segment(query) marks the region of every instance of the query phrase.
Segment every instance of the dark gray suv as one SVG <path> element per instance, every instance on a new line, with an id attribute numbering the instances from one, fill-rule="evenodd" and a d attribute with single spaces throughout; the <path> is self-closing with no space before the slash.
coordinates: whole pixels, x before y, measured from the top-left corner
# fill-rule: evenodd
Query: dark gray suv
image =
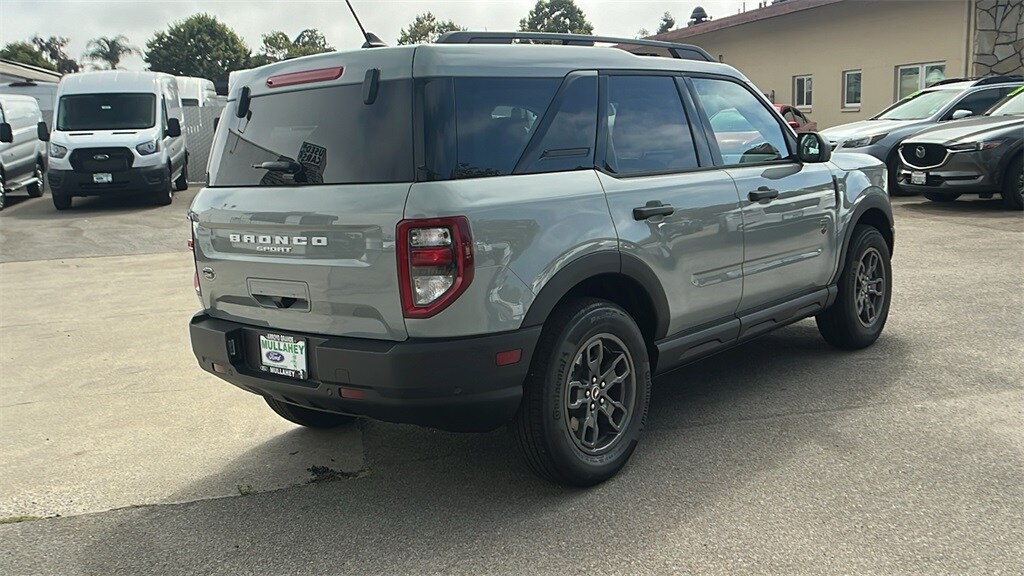
<path id="1" fill-rule="evenodd" d="M 676 58 L 640 56 L 594 43 L 636 43 L 630 40 L 545 34 L 451 33 L 435 45 L 368 49 L 294 59 L 237 74 L 213 146 L 208 183 L 191 205 L 197 289 L 203 308 L 190 322 L 192 348 L 201 368 L 247 391 L 262 395 L 277 414 L 306 427 L 336 426 L 361 416 L 453 430 L 484 431 L 509 423 L 530 466 L 547 479 L 574 485 L 592 485 L 611 477 L 626 463 L 640 437 L 651 396 L 651 377 L 812 315 L 826 340 L 845 349 L 872 345 L 884 327 L 891 300 L 893 228 L 884 164 L 864 154 L 835 157 L 818 134 L 796 134 L 744 75 L 691 46 L 641 41 Z M 731 121 L 715 127 L 723 112 Z"/>

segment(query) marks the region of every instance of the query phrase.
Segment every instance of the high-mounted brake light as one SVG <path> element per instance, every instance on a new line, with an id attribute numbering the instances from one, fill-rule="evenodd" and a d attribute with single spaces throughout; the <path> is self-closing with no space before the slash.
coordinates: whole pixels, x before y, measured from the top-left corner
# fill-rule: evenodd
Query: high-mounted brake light
<path id="1" fill-rule="evenodd" d="M 464 292 L 472 280 L 474 271 L 472 242 L 468 221 L 464 216 L 443 218 L 408 220 L 398 223 L 396 238 L 400 288 L 404 316 L 408 318 L 425 318 L 433 316 L 448 306 Z"/>
<path id="2" fill-rule="evenodd" d="M 266 80 L 266 86 L 269 88 L 276 88 L 300 84 L 332 80 L 334 80 L 342 76 L 345 67 L 334 67 L 328 68 L 297 72 L 273 76 Z"/>

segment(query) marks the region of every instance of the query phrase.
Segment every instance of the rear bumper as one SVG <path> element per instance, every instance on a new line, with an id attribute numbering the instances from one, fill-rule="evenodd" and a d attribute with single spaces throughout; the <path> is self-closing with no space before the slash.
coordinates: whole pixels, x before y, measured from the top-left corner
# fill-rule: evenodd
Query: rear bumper
<path id="1" fill-rule="evenodd" d="M 166 191 L 170 186 L 170 175 L 167 167 L 134 168 L 111 173 L 112 182 L 100 184 L 95 183 L 93 172 L 50 169 L 47 173 L 48 184 L 54 193 L 66 196 L 88 196 L 126 194 L 146 195 Z"/>
<path id="2" fill-rule="evenodd" d="M 203 369 L 247 391 L 308 408 L 367 417 L 388 422 L 407 423 L 454 431 L 485 431 L 499 427 L 513 417 L 522 397 L 522 388 L 540 332 L 540 326 L 498 334 L 455 339 L 425 339 L 394 342 L 355 338 L 294 334 L 307 338 L 308 380 L 297 380 L 271 375 L 259 370 L 258 332 L 265 329 L 217 319 L 200 312 L 190 322 L 190 334 L 194 354 Z M 498 367 L 494 358 L 499 351 L 522 349 L 520 362 Z"/>

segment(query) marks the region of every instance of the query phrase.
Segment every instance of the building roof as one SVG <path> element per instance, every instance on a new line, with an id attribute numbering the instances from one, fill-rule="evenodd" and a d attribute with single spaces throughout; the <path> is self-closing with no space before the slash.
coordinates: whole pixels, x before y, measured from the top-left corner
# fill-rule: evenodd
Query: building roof
<path id="1" fill-rule="evenodd" d="M 711 20 L 695 25 L 670 31 L 649 37 L 651 39 L 672 42 L 678 42 L 687 38 L 718 30 L 781 16 L 840 2 L 846 0 L 786 0 L 776 2 L 767 6 L 720 18 Z"/>
<path id="2" fill-rule="evenodd" d="M 21 80 L 41 82 L 50 82 L 55 83 L 59 81 L 61 77 L 60 73 L 42 68 L 6 59 L 0 59 L 0 75 L 16 78 Z"/>

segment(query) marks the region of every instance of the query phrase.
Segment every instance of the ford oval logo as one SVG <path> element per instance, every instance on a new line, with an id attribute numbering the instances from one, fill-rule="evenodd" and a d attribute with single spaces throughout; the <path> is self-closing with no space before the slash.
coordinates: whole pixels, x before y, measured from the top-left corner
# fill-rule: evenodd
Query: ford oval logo
<path id="1" fill-rule="evenodd" d="M 93 156 L 93 160 L 102 161 L 110 159 L 109 155 L 105 154 L 97 154 Z"/>
<path id="2" fill-rule="evenodd" d="M 926 149 L 922 146 L 917 146 L 915 150 L 915 154 L 917 158 L 922 159 L 924 158 L 926 154 Z"/>
<path id="3" fill-rule="evenodd" d="M 282 362 L 284 359 L 284 355 L 279 352 L 275 351 L 269 351 L 265 354 L 267 359 L 272 362 Z"/>

